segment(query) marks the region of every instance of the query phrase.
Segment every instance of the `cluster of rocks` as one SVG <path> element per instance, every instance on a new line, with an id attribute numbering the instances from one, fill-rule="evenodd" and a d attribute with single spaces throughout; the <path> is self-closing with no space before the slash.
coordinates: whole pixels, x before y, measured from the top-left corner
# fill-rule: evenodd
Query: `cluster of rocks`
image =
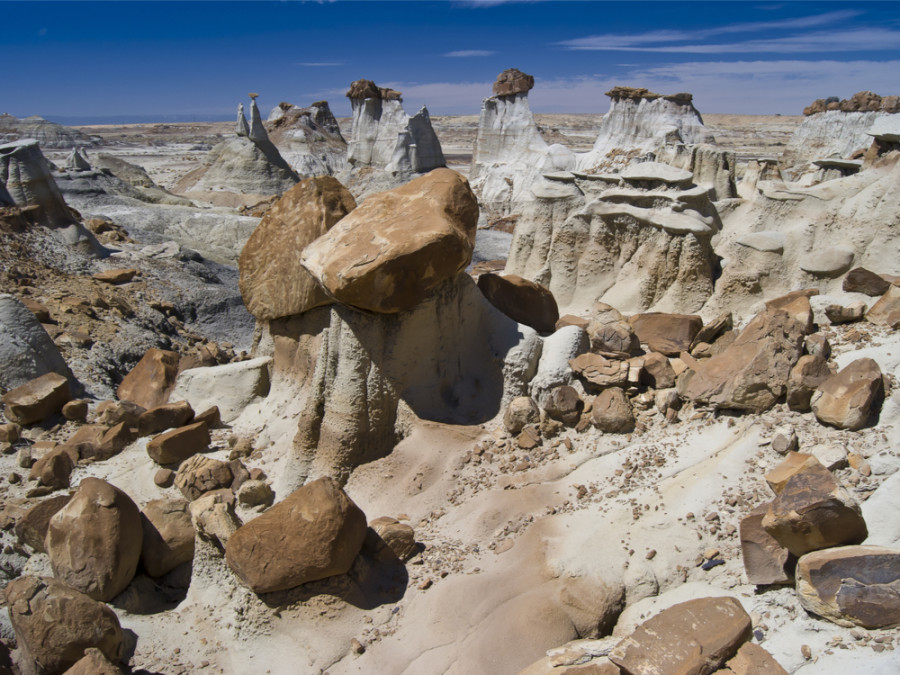
<path id="1" fill-rule="evenodd" d="M 330 109 L 327 101 L 317 101 L 306 107 L 300 107 L 283 101 L 271 111 L 266 122 L 269 138 L 278 148 L 282 156 L 300 177 L 324 175 L 333 175 L 345 169 L 346 164 L 347 144 L 340 131 L 339 126 Z"/>
<path id="2" fill-rule="evenodd" d="M 836 97 L 832 97 L 817 100 L 802 110 L 805 117 L 828 111 L 853 112 L 877 112 L 896 113 L 900 112 L 900 97 L 894 95 L 882 97 L 870 91 L 860 91 L 849 98 L 841 100 Z"/>

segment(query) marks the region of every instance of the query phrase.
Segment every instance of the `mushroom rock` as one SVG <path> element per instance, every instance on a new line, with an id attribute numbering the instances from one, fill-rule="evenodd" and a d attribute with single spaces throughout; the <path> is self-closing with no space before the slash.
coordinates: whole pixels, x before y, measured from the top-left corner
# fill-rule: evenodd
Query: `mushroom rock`
<path id="1" fill-rule="evenodd" d="M 359 80 L 352 83 L 347 93 L 352 109 L 352 138 L 347 151 L 348 162 L 353 168 L 368 167 L 382 169 L 395 174 L 424 173 L 446 164 L 439 141 L 432 127 L 428 113 L 424 107 L 412 118 L 403 110 L 401 93 L 390 89 L 379 88 L 370 80 Z"/>
<path id="2" fill-rule="evenodd" d="M 534 87 L 534 77 L 514 68 L 506 70 L 499 74 L 493 86 L 493 94 L 496 96 L 508 96 L 520 93 L 526 93 Z"/>

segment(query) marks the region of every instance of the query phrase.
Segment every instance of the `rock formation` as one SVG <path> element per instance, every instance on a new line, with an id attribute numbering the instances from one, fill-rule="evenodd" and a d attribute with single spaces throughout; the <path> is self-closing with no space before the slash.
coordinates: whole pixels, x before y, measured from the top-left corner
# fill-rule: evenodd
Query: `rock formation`
<path id="1" fill-rule="evenodd" d="M 542 138 L 528 104 L 528 92 L 534 85 L 533 77 L 514 69 L 501 72 L 494 85 L 494 95 L 483 100 L 469 178 L 482 206 L 487 212 L 489 218 L 501 217 L 518 210 L 521 202 L 533 199 L 530 188 L 541 172 L 568 170 L 574 167 L 574 154 L 564 146 L 558 145 L 549 146 Z"/>
<path id="2" fill-rule="evenodd" d="M 275 144 L 286 161 L 301 178 L 323 175 L 333 175 L 345 169 L 347 158 L 347 144 L 340 131 L 339 126 L 330 109 L 327 101 L 316 101 L 306 108 L 283 102 L 272 110 L 266 123 L 270 140 Z"/>
<path id="3" fill-rule="evenodd" d="M 8 294 L 0 294 L 0 389 L 8 391 L 49 372 L 54 372 L 74 380 L 59 350 L 33 313 L 14 297 Z"/>
<path id="4" fill-rule="evenodd" d="M 352 83 L 346 95 L 351 100 L 352 114 L 352 131 L 346 159 L 353 168 L 371 167 L 400 175 L 423 173 L 446 165 L 440 143 L 431 125 L 429 114 L 425 106 L 411 118 L 403 109 L 400 92 L 378 87 L 370 80 L 358 80 Z"/>
<path id="5" fill-rule="evenodd" d="M 526 204 L 516 226 L 505 271 L 538 282 L 551 290 L 562 311 L 580 312 L 599 299 L 625 311 L 697 311 L 712 293 L 717 264 L 710 240 L 722 227 L 717 212 L 710 199 L 712 188 L 693 186 L 691 172 L 654 162 L 634 164 L 620 175 L 568 173 L 548 174 L 533 185 L 534 202 Z"/>
<path id="6" fill-rule="evenodd" d="M 24 118 L 18 118 L 5 113 L 0 116 L 0 144 L 27 139 L 36 139 L 42 148 L 49 149 L 66 149 L 78 147 L 87 147 L 95 144 L 94 140 L 75 129 L 51 122 L 35 115 Z"/>
<path id="7" fill-rule="evenodd" d="M 284 159 L 269 138 L 254 98 L 251 103 L 251 122 L 248 128 L 242 107 L 238 110 L 239 118 L 236 129 L 236 136 L 217 145 L 211 150 L 204 165 L 188 173 L 176 185 L 173 191 L 192 198 L 205 200 L 223 206 L 248 206 L 259 202 L 268 196 L 281 194 L 299 181 L 297 174 Z"/>

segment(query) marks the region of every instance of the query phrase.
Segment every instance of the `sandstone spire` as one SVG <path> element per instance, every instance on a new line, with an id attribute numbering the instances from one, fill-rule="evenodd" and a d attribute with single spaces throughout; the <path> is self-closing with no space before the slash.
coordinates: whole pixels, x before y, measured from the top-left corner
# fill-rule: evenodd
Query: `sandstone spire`
<path id="1" fill-rule="evenodd" d="M 239 103 L 237 116 L 236 131 L 237 136 L 241 137 L 245 137 L 249 136 L 250 132 L 244 113 L 244 108 L 243 103 Z"/>
<path id="2" fill-rule="evenodd" d="M 267 133 L 263 124 L 255 97 L 251 101 L 251 119 L 249 133 L 249 138 L 253 141 L 258 143 L 269 140 Z"/>

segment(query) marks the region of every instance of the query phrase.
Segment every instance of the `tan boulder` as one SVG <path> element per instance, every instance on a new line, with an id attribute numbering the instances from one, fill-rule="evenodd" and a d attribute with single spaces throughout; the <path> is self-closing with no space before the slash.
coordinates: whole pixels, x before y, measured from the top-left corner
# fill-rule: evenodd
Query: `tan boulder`
<path id="1" fill-rule="evenodd" d="M 340 302 L 361 309 L 381 313 L 395 313 L 413 308 L 429 295 L 439 284 L 463 271 L 470 261 L 474 247 L 478 210 L 477 201 L 465 178 L 452 170 L 440 168 L 392 190 L 369 196 L 363 203 L 305 249 L 301 259 L 303 266 L 319 281 L 329 294 Z"/>
<path id="2" fill-rule="evenodd" d="M 520 433 L 527 424 L 539 423 L 540 419 L 540 410 L 534 400 L 528 396 L 515 397 L 510 401 L 504 414 L 504 425 L 507 431 L 514 435 Z"/>
<path id="3" fill-rule="evenodd" d="M 800 557 L 797 567 L 797 590 L 802 605 L 806 610 L 844 626 L 861 626 L 868 629 L 887 628 L 900 625 L 900 550 L 874 546 L 846 546 L 813 552 Z"/>
<path id="4" fill-rule="evenodd" d="M 762 521 L 763 528 L 782 546 L 798 557 L 806 553 L 830 547 L 862 542 L 869 535 L 858 504 L 825 467 L 816 460 L 815 464 L 805 466 L 788 479 L 770 505 Z"/>
<path id="5" fill-rule="evenodd" d="M 97 600 L 109 601 L 121 592 L 132 580 L 140 557 L 142 537 L 140 511 L 127 494 L 101 479 L 89 477 L 84 479 L 68 504 L 51 518 L 45 543 L 55 577 Z"/>
<path id="6" fill-rule="evenodd" d="M 21 431 L 21 427 L 19 424 L 10 422 L 11 423 L 0 424 L 0 442 L 13 443 L 20 439 Z"/>
<path id="7" fill-rule="evenodd" d="M 63 416 L 66 420 L 83 423 L 86 419 L 89 409 L 89 401 L 86 399 L 70 400 L 63 406 L 61 411 Z"/>
<path id="8" fill-rule="evenodd" d="M 274 499 L 274 493 L 269 485 L 263 480 L 249 479 L 241 483 L 236 492 L 236 496 L 238 503 L 249 507 L 271 504 Z M 234 484 L 231 488 L 234 489 Z"/>
<path id="9" fill-rule="evenodd" d="M 231 536 L 241 527 L 242 523 L 235 513 L 233 501 L 226 499 L 221 491 L 213 491 L 202 496 L 190 503 L 191 524 L 199 536 L 212 543 L 223 552 Z"/>
<path id="10" fill-rule="evenodd" d="M 791 451 L 786 454 L 785 459 L 764 475 L 765 479 L 772 490 L 776 495 L 781 493 L 788 480 L 798 473 L 808 468 L 818 466 L 821 464 L 816 457 L 810 454 Z"/>
<path id="11" fill-rule="evenodd" d="M 148 575 L 152 577 L 160 577 L 184 563 L 193 559 L 195 531 L 192 524 L 188 501 L 182 500 L 159 499 L 148 502 L 141 515 L 143 537 L 140 560 Z"/>
<path id="12" fill-rule="evenodd" d="M 255 592 L 262 593 L 289 589 L 307 582 L 348 572 L 363 543 L 367 528 L 365 515 L 332 479 L 324 477 L 307 484 L 290 494 L 286 499 L 243 526 L 230 537 L 226 549 L 226 561 L 238 577 Z"/>
<path id="13" fill-rule="evenodd" d="M 833 325 L 856 322 L 862 320 L 865 314 L 867 308 L 864 302 L 855 302 L 848 305 L 832 304 L 825 307 L 825 315 Z"/>
<path id="14" fill-rule="evenodd" d="M 247 309 L 258 319 L 267 320 L 298 314 L 332 302 L 313 277 L 300 264 L 301 254 L 308 245 L 332 228 L 334 224 L 356 208 L 356 202 L 350 192 L 332 176 L 319 176 L 305 179 L 284 193 L 278 201 L 268 210 L 242 250 L 239 261 L 240 278 L 239 287 Z"/>
<path id="15" fill-rule="evenodd" d="M 65 671 L 64 675 L 122 675 L 122 670 L 117 666 L 110 662 L 100 650 L 95 648 L 90 648 L 85 650 L 85 655 L 73 666 Z"/>
<path id="16" fill-rule="evenodd" d="M 610 360 L 599 354 L 584 353 L 569 361 L 569 365 L 575 373 L 591 384 L 601 388 L 627 386 L 630 369 L 628 362 L 620 360 Z"/>
<path id="17" fill-rule="evenodd" d="M 629 321 L 640 342 L 647 344 L 651 351 L 659 352 L 667 356 L 678 356 L 681 352 L 690 350 L 696 336 L 703 326 L 702 317 L 691 315 L 652 312 L 632 316 Z"/>
<path id="18" fill-rule="evenodd" d="M 676 379 L 674 370 L 666 356 L 658 352 L 651 352 L 643 357 L 642 382 L 656 389 L 666 389 L 674 386 Z"/>
<path id="19" fill-rule="evenodd" d="M 518 323 L 527 325 L 542 333 L 551 333 L 555 331 L 559 315 L 557 303 L 551 292 L 543 286 L 516 275 L 483 274 L 478 278 L 477 285 L 489 302 L 500 311 Z"/>
<path id="20" fill-rule="evenodd" d="M 748 642 L 743 644 L 734 657 L 727 662 L 724 669 L 720 671 L 721 675 L 788 675 L 788 671 L 783 668 L 766 649 L 755 643 Z"/>
<path id="21" fill-rule="evenodd" d="M 628 433 L 634 429 L 635 421 L 631 404 L 623 390 L 619 388 L 611 388 L 605 390 L 594 399 L 591 414 L 592 421 L 595 427 L 606 433 Z"/>
<path id="22" fill-rule="evenodd" d="M 780 545 L 762 526 L 762 520 L 770 504 L 764 504 L 755 508 L 740 521 L 739 532 L 744 569 L 749 583 L 759 585 L 789 584 L 793 582 L 793 576 L 790 570 L 793 559 L 788 550 Z"/>
<path id="23" fill-rule="evenodd" d="M 72 397 L 67 377 L 51 372 L 45 374 L 7 392 L 2 398 L 8 420 L 21 425 L 29 425 L 43 420 L 60 412 L 62 408 Z"/>
<path id="24" fill-rule="evenodd" d="M 636 353 L 640 352 L 640 343 L 630 324 L 623 319 L 616 320 L 611 312 L 607 312 L 592 320 L 587 329 L 588 334 L 591 344 L 591 349 L 594 353 L 615 359 L 626 359 Z"/>
<path id="25" fill-rule="evenodd" d="M 122 658 L 124 650 L 123 633 L 116 615 L 110 608 L 56 579 L 22 576 L 8 583 L 5 592 L 10 618 L 18 643 L 21 661 L 34 666 L 33 670 L 51 675 L 60 675 L 73 666 L 83 657 L 87 649 L 98 648 L 110 661 L 117 662 Z"/>
<path id="26" fill-rule="evenodd" d="M 731 345 L 716 355 L 693 364 L 687 376 L 679 377 L 678 386 L 680 396 L 702 403 L 707 403 L 717 408 L 746 410 L 757 412 L 768 410 L 785 394 L 791 369 L 800 357 L 806 328 L 783 310 L 773 309 L 758 313 L 741 332 Z"/>
<path id="27" fill-rule="evenodd" d="M 733 317 L 731 312 L 726 312 L 719 315 L 702 327 L 695 336 L 690 349 L 692 349 L 701 343 L 713 344 L 724 333 L 733 329 Z"/>
<path id="28" fill-rule="evenodd" d="M 884 396 L 884 387 L 881 370 L 875 360 L 863 358 L 854 361 L 821 383 L 811 398 L 810 406 L 819 421 L 842 429 L 857 430 L 864 426 L 872 413 L 877 413 Z"/>
<path id="29" fill-rule="evenodd" d="M 138 270 L 133 268 L 126 268 L 122 269 L 117 269 L 107 270 L 93 274 L 92 277 L 94 280 L 109 284 L 116 285 L 129 282 L 138 274 Z"/>
<path id="30" fill-rule="evenodd" d="M 205 493 L 215 490 L 230 487 L 234 478 L 232 471 L 227 463 L 202 455 L 193 455 L 184 461 L 177 471 L 174 484 L 188 500 L 193 501 Z"/>
<path id="31" fill-rule="evenodd" d="M 800 412 L 810 411 L 810 401 L 815 390 L 827 379 L 832 375 L 826 359 L 820 355 L 807 354 L 800 357 L 790 372 L 787 384 L 786 400 L 790 409 Z"/>
<path id="32" fill-rule="evenodd" d="M 59 495 L 44 500 L 28 509 L 17 522 L 15 526 L 15 533 L 20 543 L 30 546 L 34 551 L 42 553 L 46 552 L 44 543 L 51 518 L 70 501 L 71 495 Z"/>
<path id="33" fill-rule="evenodd" d="M 781 310 L 786 312 L 803 327 L 804 333 L 808 334 L 813 332 L 814 326 L 814 315 L 809 298 L 819 294 L 818 289 L 810 288 L 791 292 L 783 296 L 770 300 L 765 303 L 767 311 Z"/>
<path id="34" fill-rule="evenodd" d="M 151 435 L 165 430 L 184 426 L 192 421 L 194 417 L 194 410 L 187 401 L 179 401 L 171 403 L 163 404 L 148 410 L 141 414 L 138 420 L 138 429 L 141 436 Z"/>
<path id="35" fill-rule="evenodd" d="M 384 516 L 375 519 L 369 523 L 369 527 L 377 536 L 380 540 L 376 556 L 381 549 L 385 545 L 392 555 L 404 563 L 418 552 L 414 529 L 410 526 L 400 522 L 394 518 Z"/>
<path id="36" fill-rule="evenodd" d="M 98 404 L 96 410 L 96 419 L 97 423 L 110 427 L 123 423 L 130 427 L 137 427 L 140 415 L 145 412 L 145 408 L 133 402 L 126 400 L 121 401 L 104 401 Z"/>
<path id="37" fill-rule="evenodd" d="M 579 421 L 584 405 L 576 389 L 568 385 L 562 385 L 553 388 L 546 397 L 543 407 L 549 417 L 570 426 L 574 426 Z"/>
<path id="38" fill-rule="evenodd" d="M 210 438 L 209 431 L 205 422 L 199 422 L 165 432 L 156 436 L 147 443 L 147 453 L 157 464 L 170 464 L 179 463 L 198 453 L 203 453 L 209 451 Z"/>
<path id="39" fill-rule="evenodd" d="M 872 323 L 896 329 L 900 326 L 900 286 L 895 285 L 891 285 L 888 289 L 881 297 L 868 311 L 865 316 L 866 320 Z"/>
<path id="40" fill-rule="evenodd" d="M 175 352 L 151 347 L 144 355 L 134 368 L 124 377 L 117 391 L 117 395 L 120 400 L 128 400 L 146 409 L 154 408 L 165 403 L 174 385 L 179 369 L 180 355 Z"/>
<path id="41" fill-rule="evenodd" d="M 716 671 L 735 654 L 741 645 L 751 637 L 752 629 L 750 617 L 736 599 L 728 597 L 696 599 L 674 605 L 641 624 L 629 637 L 623 639 L 609 654 L 609 659 L 627 673 L 666 674 L 673 673 L 703 675 Z"/>
<path id="42" fill-rule="evenodd" d="M 30 478 L 35 479 L 42 485 L 55 489 L 67 488 L 70 484 L 70 477 L 75 465 L 69 450 L 64 446 L 58 446 L 41 457 L 32 467 L 30 473 Z"/>

